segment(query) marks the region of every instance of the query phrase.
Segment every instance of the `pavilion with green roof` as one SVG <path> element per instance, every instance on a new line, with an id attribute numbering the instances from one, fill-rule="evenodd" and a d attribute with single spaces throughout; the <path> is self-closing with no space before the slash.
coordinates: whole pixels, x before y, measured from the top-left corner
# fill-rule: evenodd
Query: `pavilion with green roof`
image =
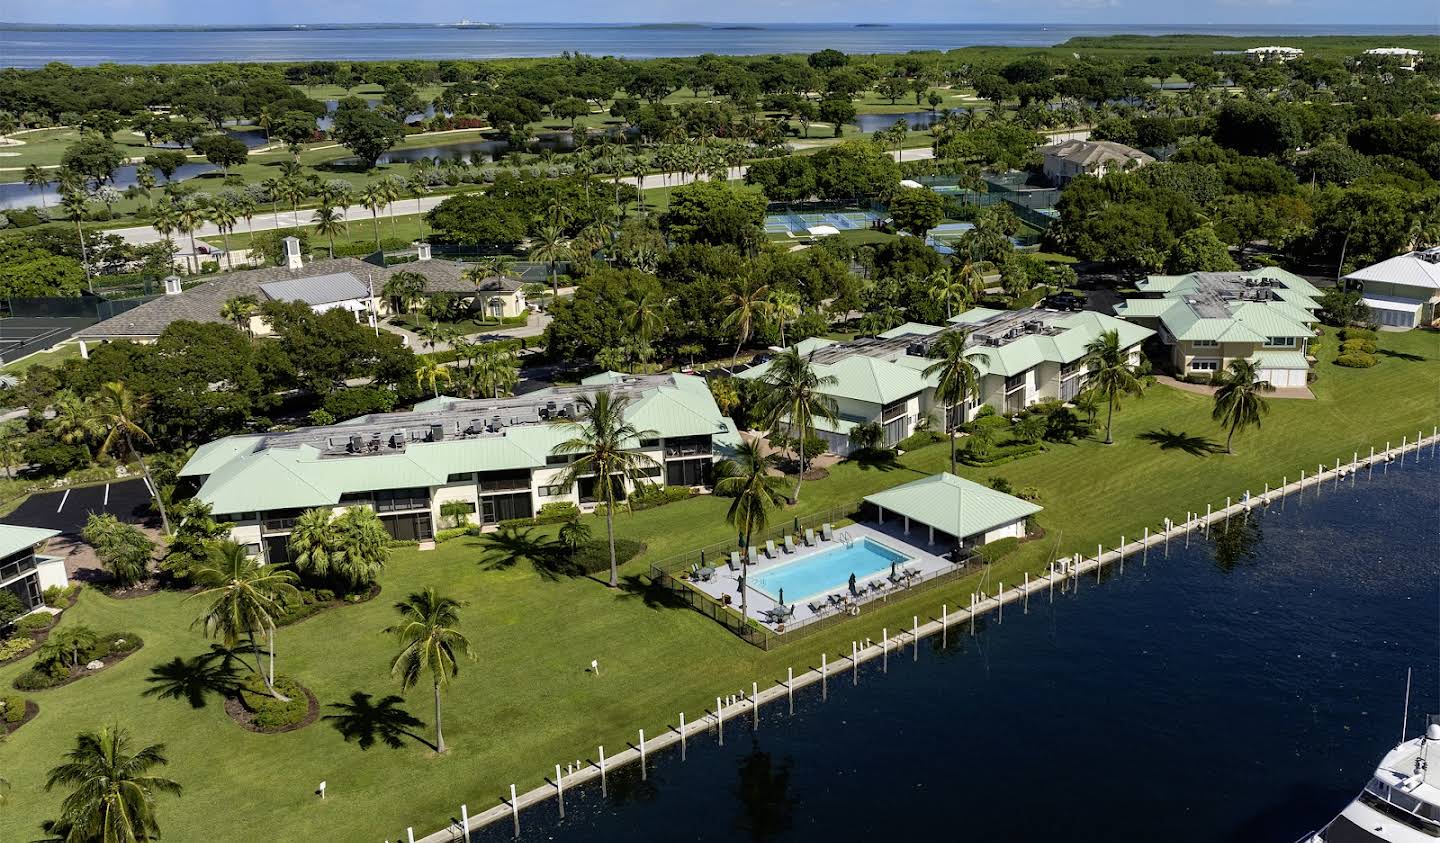
<path id="1" fill-rule="evenodd" d="M 1006 538 L 1023 538 L 1026 520 L 1043 509 L 1038 505 L 946 472 L 917 480 L 867 496 L 863 500 L 875 521 L 882 525 L 900 525 L 907 535 L 917 530 L 925 530 L 930 544 L 955 545 L 960 538 L 966 548 Z"/>

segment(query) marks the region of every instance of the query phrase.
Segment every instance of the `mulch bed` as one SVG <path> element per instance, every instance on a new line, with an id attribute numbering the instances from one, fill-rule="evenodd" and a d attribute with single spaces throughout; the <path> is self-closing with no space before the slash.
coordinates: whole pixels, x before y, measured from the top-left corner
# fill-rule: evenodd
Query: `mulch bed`
<path id="1" fill-rule="evenodd" d="M 127 653 L 107 655 L 102 661 L 105 667 L 95 671 L 89 670 L 82 666 L 77 669 L 66 679 L 54 685 L 39 689 L 19 690 L 23 693 L 39 693 L 54 690 L 66 686 L 89 676 L 94 675 L 110 670 L 115 665 L 143 649 L 144 645 L 143 640 L 141 646 Z"/>
<path id="2" fill-rule="evenodd" d="M 246 708 L 238 696 L 226 697 L 224 704 L 225 712 L 239 725 L 248 731 L 259 734 L 277 734 L 295 731 L 308 726 L 317 721 L 319 716 L 319 704 L 315 695 L 306 686 L 301 686 L 307 696 L 308 706 L 306 716 L 297 723 L 274 729 L 265 729 L 255 726 L 253 722 L 253 713 Z"/>
<path id="3" fill-rule="evenodd" d="M 16 723 L 7 725 L 4 732 L 0 732 L 0 735 L 7 735 L 12 734 L 32 720 L 38 715 L 39 707 L 33 700 L 26 699 L 26 710 L 24 715 L 21 720 Z"/>
<path id="4" fill-rule="evenodd" d="M 810 468 L 802 475 L 802 479 L 806 481 L 822 480 L 829 477 L 829 473 L 828 469 L 822 468 Z"/>
<path id="5" fill-rule="evenodd" d="M 127 600 L 147 597 L 168 589 L 164 586 L 159 578 L 153 576 L 122 589 L 107 585 L 104 581 L 95 583 L 94 587 L 102 591 L 109 597 L 119 600 Z"/>

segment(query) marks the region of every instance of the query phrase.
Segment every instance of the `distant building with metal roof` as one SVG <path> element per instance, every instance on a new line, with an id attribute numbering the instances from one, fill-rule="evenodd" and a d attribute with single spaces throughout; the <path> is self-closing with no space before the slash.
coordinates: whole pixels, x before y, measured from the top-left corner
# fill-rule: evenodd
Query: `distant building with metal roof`
<path id="1" fill-rule="evenodd" d="M 955 317 L 944 327 L 911 322 L 873 337 L 862 337 L 845 343 L 813 339 L 796 344 L 797 351 L 808 358 L 819 376 L 835 379 L 821 391 L 836 401 L 839 423 L 816 419 L 817 433 L 826 439 L 830 450 L 843 455 L 851 451 L 850 435 L 857 426 L 874 423 L 883 427 L 885 444 L 893 445 L 911 435 L 927 418 L 948 428 L 971 419 L 984 403 L 1003 413 L 1014 413 L 1042 400 L 1070 401 L 1082 390 L 1090 374 L 1083 362 L 1086 346 L 1107 331 L 1115 330 L 1129 357 L 1138 364 L 1140 344 L 1155 331 L 1095 312 L 1066 312 L 1034 307 L 1014 311 L 974 308 Z M 962 329 L 969 331 L 974 364 L 980 375 L 980 400 L 959 408 L 946 408 L 933 394 L 938 378 L 924 373 L 936 361 L 928 356 L 934 340 L 942 333 Z M 764 379 L 772 363 L 767 361 L 738 375 L 747 379 Z"/>
<path id="2" fill-rule="evenodd" d="M 1362 289 L 1364 303 L 1370 308 L 1373 319 L 1382 326 L 1395 329 L 1407 329 L 1440 322 L 1440 246 L 1390 258 L 1347 274 L 1343 280 Z"/>
<path id="3" fill-rule="evenodd" d="M 44 606 L 43 592 L 50 587 L 64 587 L 68 582 L 63 558 L 43 555 L 38 552 L 50 539 L 60 533 L 56 530 L 0 524 L 0 589 L 8 590 L 16 596 L 26 611 Z"/>
<path id="4" fill-rule="evenodd" d="M 1171 364 L 1179 375 L 1204 375 L 1223 370 L 1236 359 L 1251 360 L 1260 368 L 1260 377 L 1277 387 L 1305 387 L 1309 377 L 1308 344 L 1318 320 L 1320 290 L 1300 276 L 1272 266 L 1244 272 L 1199 272 L 1176 276 L 1150 276 L 1135 285 L 1146 298 L 1129 298 L 1115 306 L 1116 315 L 1125 320 L 1157 329 L 1160 339 L 1171 349 Z"/>

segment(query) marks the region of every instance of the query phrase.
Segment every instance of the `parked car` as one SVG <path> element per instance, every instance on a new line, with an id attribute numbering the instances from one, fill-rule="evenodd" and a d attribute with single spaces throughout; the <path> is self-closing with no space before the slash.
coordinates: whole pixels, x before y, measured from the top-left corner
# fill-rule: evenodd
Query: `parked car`
<path id="1" fill-rule="evenodd" d="M 1079 311 L 1084 309 L 1086 302 L 1086 297 L 1072 293 L 1059 293 L 1048 298 L 1046 303 L 1049 307 L 1060 310 Z"/>

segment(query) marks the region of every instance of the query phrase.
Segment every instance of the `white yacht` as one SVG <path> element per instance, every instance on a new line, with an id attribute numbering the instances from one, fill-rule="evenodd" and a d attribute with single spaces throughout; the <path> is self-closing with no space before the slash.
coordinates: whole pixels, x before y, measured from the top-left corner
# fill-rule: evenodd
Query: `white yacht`
<path id="1" fill-rule="evenodd" d="M 1433 764 L 1440 765 L 1440 717 L 1432 716 L 1424 736 L 1403 742 L 1387 753 L 1364 789 L 1328 826 L 1304 839 L 1301 843 L 1433 843 L 1440 839 L 1440 767 L 1434 780 L 1428 778 L 1428 769 Z"/>

